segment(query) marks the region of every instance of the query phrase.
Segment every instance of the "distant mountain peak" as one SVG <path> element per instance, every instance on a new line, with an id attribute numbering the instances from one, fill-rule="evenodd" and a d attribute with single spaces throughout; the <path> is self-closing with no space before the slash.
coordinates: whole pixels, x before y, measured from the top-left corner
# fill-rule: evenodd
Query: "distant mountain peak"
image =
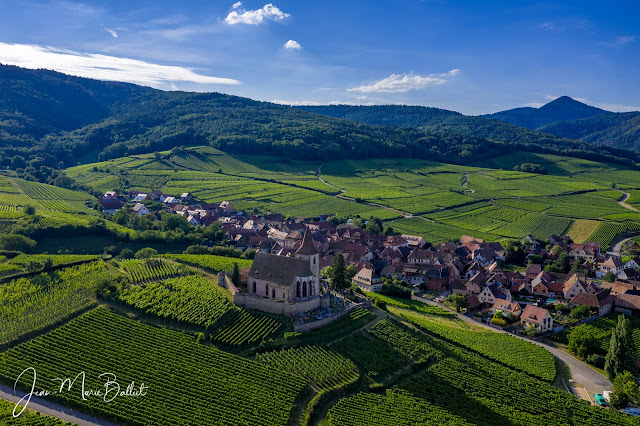
<path id="1" fill-rule="evenodd" d="M 553 100 L 538 109 L 542 111 L 551 110 L 567 110 L 580 111 L 587 115 L 593 115 L 607 112 L 607 111 L 594 107 L 565 95 L 557 98 Z"/>

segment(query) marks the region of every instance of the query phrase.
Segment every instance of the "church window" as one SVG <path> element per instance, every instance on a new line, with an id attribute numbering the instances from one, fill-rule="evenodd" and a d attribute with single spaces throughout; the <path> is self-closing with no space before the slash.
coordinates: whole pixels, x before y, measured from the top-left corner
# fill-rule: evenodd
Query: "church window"
<path id="1" fill-rule="evenodd" d="M 272 298 L 276 299 L 275 298 L 275 289 L 272 289 Z"/>
<path id="2" fill-rule="evenodd" d="M 302 297 L 306 298 L 307 296 L 307 284 L 305 280 L 303 283 L 303 288 L 302 286 L 303 290 Z"/>
<path id="3" fill-rule="evenodd" d="M 253 285 L 253 292 L 255 295 L 256 291 L 256 283 L 254 280 Z"/>
<path id="4" fill-rule="evenodd" d="M 301 297 L 301 285 L 300 281 L 297 281 L 297 286 L 296 295 L 297 297 Z"/>

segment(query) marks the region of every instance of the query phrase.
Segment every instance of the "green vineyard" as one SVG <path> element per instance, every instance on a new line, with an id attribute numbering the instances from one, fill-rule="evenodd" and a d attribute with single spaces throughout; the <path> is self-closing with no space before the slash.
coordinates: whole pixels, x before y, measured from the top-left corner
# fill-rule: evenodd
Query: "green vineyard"
<path id="1" fill-rule="evenodd" d="M 64 269 L 59 271 L 54 275 L 42 274 L 31 279 L 21 278 L 0 286 L 0 345 L 17 339 L 29 333 L 54 324 L 74 313 L 90 306 L 95 303 L 95 292 L 99 283 L 109 274 L 101 261 Z"/>
<path id="2" fill-rule="evenodd" d="M 238 346 L 260 342 L 265 339 L 271 337 L 283 330 L 283 325 L 281 321 L 265 314 L 251 312 L 244 310 L 236 310 L 230 315 L 224 316 L 223 323 L 219 329 L 211 335 L 212 342 L 224 345 L 232 346 Z"/>
<path id="3" fill-rule="evenodd" d="M 165 279 L 186 272 L 175 265 L 160 259 L 146 259 L 142 260 L 134 259 L 127 259 L 119 261 L 119 265 L 123 268 L 129 281 L 134 284 L 137 284 L 161 279 Z"/>
<path id="4" fill-rule="evenodd" d="M 174 260 L 194 266 L 203 268 L 214 272 L 225 271 L 229 271 L 233 270 L 233 266 L 236 262 L 240 269 L 251 267 L 252 263 L 252 260 L 212 255 L 173 254 L 164 256 Z"/>
<path id="5" fill-rule="evenodd" d="M 229 303 L 219 287 L 204 276 L 194 275 L 150 283 L 144 286 L 132 286 L 119 292 L 119 299 L 124 302 L 148 313 L 187 324 L 208 328 L 217 322 L 224 314 L 233 310 L 233 305 Z"/>
<path id="6" fill-rule="evenodd" d="M 552 354 L 543 348 L 532 343 L 526 342 L 508 334 L 486 331 L 474 330 L 460 320 L 448 320 L 448 324 L 440 320 L 435 320 L 426 315 L 400 308 L 388 307 L 389 311 L 398 315 L 426 331 L 475 351 L 487 357 L 544 380 L 551 381 L 556 375 L 555 362 Z"/>
<path id="7" fill-rule="evenodd" d="M 114 373 L 122 390 L 133 381 L 148 387 L 144 396 L 118 396 L 108 403 L 96 395 L 82 399 L 77 387 L 60 393 L 55 398 L 66 404 L 71 404 L 91 413 L 118 422 L 137 425 L 154 424 L 161 418 L 162 423 L 200 425 L 223 424 L 286 425 L 296 397 L 306 386 L 306 381 L 300 377 L 197 343 L 190 335 L 138 323 L 101 307 L 42 337 L 20 345 L 0 354 L 0 378 L 11 384 L 26 367 L 37 366 L 38 388 L 52 389 L 51 378 L 75 376 L 80 370 L 86 373 L 86 389 L 104 389 L 105 379 L 98 376 L 106 372 Z M 28 378 L 24 375 L 20 385 L 27 386 Z"/>
<path id="8" fill-rule="evenodd" d="M 352 361 L 326 349 L 314 345 L 293 349 L 287 349 L 259 354 L 255 360 L 277 370 L 290 372 L 311 381 L 320 389 L 327 389 L 340 387 L 358 378 L 358 370 Z"/>

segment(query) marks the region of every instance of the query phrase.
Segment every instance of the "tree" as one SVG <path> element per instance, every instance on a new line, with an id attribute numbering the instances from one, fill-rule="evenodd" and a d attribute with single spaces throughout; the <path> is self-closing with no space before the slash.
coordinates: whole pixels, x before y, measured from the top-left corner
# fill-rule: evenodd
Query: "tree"
<path id="1" fill-rule="evenodd" d="M 144 259 L 151 258 L 157 256 L 158 252 L 155 249 L 148 247 L 141 249 L 135 253 L 135 257 L 138 259 Z"/>
<path id="2" fill-rule="evenodd" d="M 608 352 L 606 356 L 605 370 L 610 380 L 614 380 L 617 375 L 627 371 L 635 375 L 637 371 L 634 354 L 634 348 L 630 321 L 624 315 L 620 315 L 615 329 L 612 334 Z"/>
<path id="3" fill-rule="evenodd" d="M 65 175 L 61 174 L 56 177 L 53 182 L 55 186 L 56 186 L 64 188 L 72 188 L 73 186 L 73 182 L 70 178 Z"/>
<path id="4" fill-rule="evenodd" d="M 349 280 L 354 276 L 357 274 L 358 270 L 355 266 L 350 264 L 350 265 L 346 267 L 345 272 L 345 278 Z"/>
<path id="5" fill-rule="evenodd" d="M 510 264 L 519 265 L 523 265 L 525 260 L 526 255 L 522 248 L 522 244 L 518 241 L 513 240 L 508 242 L 507 247 L 507 252 L 505 257 L 505 261 Z"/>
<path id="6" fill-rule="evenodd" d="M 120 251 L 119 257 L 123 259 L 131 259 L 135 257 L 135 253 L 130 249 L 126 248 Z"/>
<path id="7" fill-rule="evenodd" d="M 35 207 L 31 205 L 28 205 L 24 207 L 24 213 L 28 215 L 33 215 L 37 212 L 36 211 Z"/>
<path id="8" fill-rule="evenodd" d="M 234 285 L 239 286 L 240 284 L 240 273 L 238 264 L 235 261 L 234 263 L 233 270 L 231 280 Z"/>
<path id="9" fill-rule="evenodd" d="M 0 249 L 4 250 L 13 251 L 20 251 L 26 253 L 31 253 L 35 248 L 37 244 L 33 239 L 24 236 L 19 234 L 6 234 L 4 235 L 0 235 Z"/>
<path id="10" fill-rule="evenodd" d="M 331 282 L 331 288 L 337 291 L 339 291 L 347 287 L 346 272 L 345 262 L 343 255 L 339 253 L 334 256 L 332 263 L 329 278 L 330 276 Z"/>
<path id="11" fill-rule="evenodd" d="M 640 399 L 640 389 L 635 378 L 628 370 L 622 373 L 617 375 L 613 381 L 614 389 L 610 401 L 612 406 L 617 409 L 621 409 L 627 407 L 631 401 L 632 402 L 637 403 Z"/>
<path id="12" fill-rule="evenodd" d="M 460 312 L 462 308 L 468 308 L 469 304 L 468 300 L 465 295 L 460 294 L 456 293 L 453 293 L 447 297 L 447 302 L 453 306 L 457 310 L 455 311 Z"/>
<path id="13" fill-rule="evenodd" d="M 585 358 L 591 354 L 600 351 L 600 342 L 592 329 L 583 327 L 576 327 L 569 335 L 568 350 L 573 354 Z"/>
<path id="14" fill-rule="evenodd" d="M 610 271 L 603 276 L 603 280 L 607 282 L 613 282 L 615 281 L 617 277 L 616 274 Z"/>

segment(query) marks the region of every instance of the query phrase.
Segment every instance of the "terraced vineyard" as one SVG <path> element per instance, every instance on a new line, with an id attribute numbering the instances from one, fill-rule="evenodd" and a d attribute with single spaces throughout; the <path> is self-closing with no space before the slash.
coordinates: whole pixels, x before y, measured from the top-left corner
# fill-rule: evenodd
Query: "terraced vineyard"
<path id="1" fill-rule="evenodd" d="M 252 260 L 212 255 L 175 254 L 164 255 L 165 257 L 173 259 L 177 261 L 212 271 L 216 273 L 220 271 L 232 271 L 234 263 L 237 263 L 240 269 L 252 267 Z"/>
<path id="2" fill-rule="evenodd" d="M 146 259 L 142 260 L 134 259 L 126 259 L 119 261 L 119 264 L 124 270 L 129 281 L 134 284 L 148 282 L 161 279 L 165 279 L 185 272 L 187 271 L 175 265 L 160 259 Z"/>
<path id="3" fill-rule="evenodd" d="M 100 259 L 101 256 L 95 255 L 60 254 L 47 255 L 41 254 L 20 254 L 8 262 L 23 268 L 25 266 L 30 262 L 38 262 L 43 263 L 50 260 L 54 266 L 59 265 Z"/>
<path id="4" fill-rule="evenodd" d="M 84 371 L 86 375 L 86 389 L 104 389 L 104 378 L 98 378 L 101 373 L 114 371 L 122 387 L 132 382 L 148 386 L 144 396 L 117 396 L 107 404 L 98 396 L 89 396 L 85 401 L 75 389 L 55 395 L 57 400 L 114 421 L 129 424 L 154 424 L 161 418 L 163 423 L 200 425 L 231 424 L 286 425 L 296 397 L 306 386 L 305 379 L 198 343 L 190 335 L 138 323 L 103 308 L 98 308 L 41 337 L 18 346 L 0 354 L 0 377 L 11 383 L 27 367 L 38 366 L 38 388 L 51 386 L 53 377 L 67 377 L 74 372 Z M 25 374 L 20 383 L 25 387 L 29 380 Z M 44 353 L 48 362 L 40 362 Z"/>
<path id="5" fill-rule="evenodd" d="M 224 323 L 216 332 L 211 335 L 212 342 L 224 345 L 235 347 L 254 343 L 258 343 L 267 338 L 272 337 L 283 329 L 283 325 L 281 321 L 265 314 L 251 312 L 244 310 L 238 310 L 229 315 L 225 316 Z"/>
<path id="6" fill-rule="evenodd" d="M 358 371 L 353 362 L 329 350 L 315 346 L 307 346 L 302 348 L 287 349 L 259 354 L 256 358 L 258 362 L 262 363 L 273 369 L 290 372 L 311 381 L 320 389 L 338 388 L 357 379 Z"/>
<path id="7" fill-rule="evenodd" d="M 227 301 L 226 297 L 216 284 L 212 283 L 207 277 L 194 275 L 150 283 L 144 286 L 132 286 L 119 292 L 119 299 L 124 302 L 148 313 L 180 322 L 205 328 L 210 328 L 227 313 L 234 310 L 233 305 Z"/>
<path id="8" fill-rule="evenodd" d="M 601 243 L 601 247 L 605 248 L 609 246 L 615 237 L 616 235 L 627 232 L 640 230 L 640 223 L 634 222 L 623 222 L 619 223 L 613 222 L 600 222 L 594 233 L 589 238 L 590 241 L 596 241 Z"/>
<path id="9" fill-rule="evenodd" d="M 464 419 L 422 399 L 416 398 L 409 393 L 399 390 L 387 390 L 384 395 L 368 393 L 360 393 L 352 397 L 340 400 L 329 412 L 327 418 L 328 424 L 334 426 L 384 426 L 445 425 L 473 425 Z"/>
<path id="10" fill-rule="evenodd" d="M 475 351 L 489 358 L 503 363 L 518 370 L 547 381 L 553 380 L 556 374 L 555 363 L 552 354 L 541 347 L 506 334 L 487 331 L 472 330 L 468 325 L 458 320 L 444 320 L 437 317 L 422 314 L 417 312 L 391 306 L 389 310 L 426 331 Z"/>
<path id="11" fill-rule="evenodd" d="M 45 280 L 39 277 L 29 279 L 21 278 L 0 286 L 0 345 L 17 339 L 31 332 L 50 326 L 74 313 L 86 308 L 95 303 L 95 291 L 101 280 L 109 274 L 102 262 L 93 263 L 62 269 L 54 276 Z"/>
<path id="12" fill-rule="evenodd" d="M 404 357 L 399 355 L 388 343 L 383 340 L 364 332 L 357 332 L 340 340 L 332 345 L 334 349 L 352 360 L 371 377 L 383 376 L 408 364 L 408 360 Z"/>
<path id="13" fill-rule="evenodd" d="M 387 319 L 373 326 L 370 331 L 398 351 L 415 359 L 430 359 L 425 369 L 413 374 L 382 394 L 374 393 L 361 393 L 342 400 L 332 407 L 327 416 L 327 423 L 331 425 L 356 424 L 368 425 L 423 424 L 475 424 L 485 426 L 504 424 L 528 426 L 533 424 L 558 425 L 606 424 L 619 425 L 636 424 L 635 419 L 611 410 L 604 410 L 577 399 L 571 394 L 553 387 L 548 383 L 514 370 L 474 352 L 441 339 L 410 329 L 394 320 Z M 496 347 L 496 352 L 508 357 L 509 349 Z"/>
<path id="14" fill-rule="evenodd" d="M 133 184 L 174 194 L 188 192 L 207 202 L 231 201 L 238 209 L 278 212 L 287 215 L 314 217 L 319 214 L 337 214 L 343 216 L 380 217 L 396 230 L 423 235 L 429 241 L 436 242 L 459 239 L 464 233 L 488 240 L 523 237 L 530 233 L 544 240 L 552 233 L 561 234 L 571 231 L 581 240 L 608 241 L 595 227 L 589 234 L 586 220 L 598 223 L 602 221 L 640 223 L 640 213 L 635 213 L 617 204 L 620 192 L 609 189 L 612 181 L 632 192 L 640 186 L 640 180 L 635 173 L 617 166 L 539 153 L 531 156 L 549 170 L 550 175 L 542 175 L 477 167 L 452 165 L 404 158 L 335 161 L 324 163 L 321 170 L 325 184 L 317 179 L 318 163 L 289 161 L 263 156 L 230 156 L 209 147 L 196 147 L 157 162 L 152 155 L 141 155 L 95 164 L 75 167 L 67 170 L 69 176 L 86 185 L 101 185 L 108 176 L 118 179 L 124 171 Z M 524 161 L 516 153 L 499 163 L 488 160 L 486 165 L 507 167 L 515 161 Z M 402 212 L 421 217 L 400 218 Z M 637 225 L 618 225 L 623 228 Z"/>

